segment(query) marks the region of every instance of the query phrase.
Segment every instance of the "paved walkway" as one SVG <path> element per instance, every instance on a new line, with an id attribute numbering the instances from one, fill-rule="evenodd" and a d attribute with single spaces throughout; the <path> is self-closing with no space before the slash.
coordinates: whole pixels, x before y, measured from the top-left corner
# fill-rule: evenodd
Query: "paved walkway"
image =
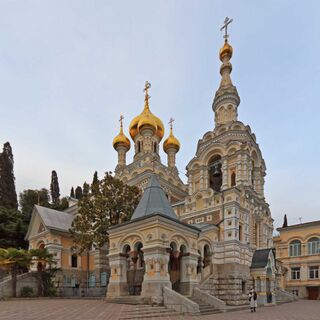
<path id="1" fill-rule="evenodd" d="M 123 305 L 107 303 L 102 300 L 85 300 L 63 299 L 41 299 L 37 300 L 22 300 L 0 301 L 0 320 L 95 320 L 118 320 L 124 308 L 134 308 L 134 306 Z M 251 313 L 247 310 L 204 316 L 175 316 L 174 318 L 164 317 L 155 318 L 153 319 L 180 320 L 210 320 L 253 320 L 320 320 L 320 301 L 315 301 L 301 300 L 301 301 L 285 304 L 279 306 L 259 308 L 257 313 Z"/>

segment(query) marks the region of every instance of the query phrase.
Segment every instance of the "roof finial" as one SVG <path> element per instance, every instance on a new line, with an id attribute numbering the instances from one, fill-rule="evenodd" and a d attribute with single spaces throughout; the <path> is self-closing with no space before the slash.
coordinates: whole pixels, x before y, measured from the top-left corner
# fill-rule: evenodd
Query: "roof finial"
<path id="1" fill-rule="evenodd" d="M 120 123 L 120 127 L 123 128 L 123 121 L 124 117 L 121 113 L 119 121 Z"/>
<path id="2" fill-rule="evenodd" d="M 225 40 L 226 43 L 228 40 L 229 35 L 228 34 L 227 30 L 228 26 L 233 20 L 234 19 L 231 19 L 227 17 L 226 17 L 224 21 L 224 25 L 220 28 L 220 31 L 224 31 L 222 30 L 225 29 L 225 35 L 223 36 Z"/>
<path id="3" fill-rule="evenodd" d="M 145 83 L 145 86 L 143 90 L 145 93 L 145 104 L 148 108 L 149 106 L 149 100 L 150 96 L 148 95 L 148 91 L 151 87 L 151 85 L 147 80 Z"/>
<path id="4" fill-rule="evenodd" d="M 172 133 L 173 126 L 173 122 L 176 120 L 171 117 L 168 123 L 170 125 L 170 129 Z"/>

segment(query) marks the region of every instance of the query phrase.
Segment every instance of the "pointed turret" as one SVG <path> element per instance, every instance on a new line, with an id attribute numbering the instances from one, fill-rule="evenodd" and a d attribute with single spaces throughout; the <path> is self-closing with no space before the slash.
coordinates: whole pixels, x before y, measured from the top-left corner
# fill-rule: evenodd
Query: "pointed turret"
<path id="1" fill-rule="evenodd" d="M 225 29 L 225 33 L 224 37 L 225 39 L 224 46 L 220 49 L 219 56 L 222 63 L 220 68 L 221 80 L 220 85 L 215 95 L 212 107 L 215 114 L 215 122 L 216 126 L 222 124 L 227 123 L 233 121 L 237 121 L 237 109 L 240 102 L 240 98 L 236 88 L 233 84 L 231 79 L 232 65 L 230 62 L 233 53 L 233 49 L 228 40 L 227 27 L 233 20 L 226 17 L 224 25 L 221 30 Z"/>

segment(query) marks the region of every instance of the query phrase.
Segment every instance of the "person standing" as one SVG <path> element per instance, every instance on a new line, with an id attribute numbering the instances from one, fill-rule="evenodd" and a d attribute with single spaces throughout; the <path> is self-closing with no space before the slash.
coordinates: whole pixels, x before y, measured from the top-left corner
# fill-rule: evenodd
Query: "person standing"
<path id="1" fill-rule="evenodd" d="M 249 293 L 249 300 L 250 304 L 251 312 L 256 312 L 257 304 L 257 295 L 256 291 L 252 288 Z"/>

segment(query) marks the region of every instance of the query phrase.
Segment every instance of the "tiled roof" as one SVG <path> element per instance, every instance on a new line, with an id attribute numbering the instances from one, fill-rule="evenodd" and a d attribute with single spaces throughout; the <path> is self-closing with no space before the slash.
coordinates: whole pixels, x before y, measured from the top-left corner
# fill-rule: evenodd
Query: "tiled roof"
<path id="1" fill-rule="evenodd" d="M 170 218 L 178 220 L 178 219 L 169 202 L 166 196 L 155 175 L 152 175 L 148 185 L 144 191 L 143 195 L 140 201 L 131 218 L 131 221 L 140 218 L 148 216 L 155 214 L 161 214 Z"/>
<path id="2" fill-rule="evenodd" d="M 39 214 L 44 224 L 48 229 L 52 229 L 60 231 L 64 231 L 68 232 L 71 227 L 72 222 L 74 218 L 73 214 L 55 210 L 37 205 L 35 205 L 35 208 Z"/>
<path id="3" fill-rule="evenodd" d="M 270 248 L 266 249 L 255 250 L 252 260 L 251 268 L 263 268 L 267 266 L 269 254 L 272 249 Z"/>

